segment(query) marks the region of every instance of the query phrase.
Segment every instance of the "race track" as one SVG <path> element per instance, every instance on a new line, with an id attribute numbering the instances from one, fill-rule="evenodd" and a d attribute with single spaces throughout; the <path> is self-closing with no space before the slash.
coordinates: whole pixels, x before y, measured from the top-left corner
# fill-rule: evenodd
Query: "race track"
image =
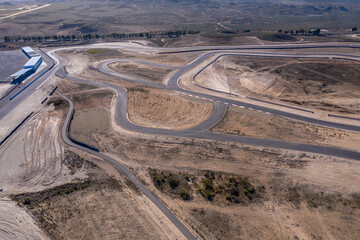
<path id="1" fill-rule="evenodd" d="M 208 131 L 221 120 L 226 112 L 228 105 L 241 106 L 256 109 L 260 111 L 310 123 L 325 126 L 360 132 L 360 127 L 321 120 L 261 106 L 261 105 L 250 104 L 228 98 L 215 96 L 210 94 L 199 93 L 181 88 L 178 83 L 179 78 L 192 69 L 216 54 L 220 56 L 227 55 L 300 58 L 322 58 L 345 59 L 356 61 L 360 61 L 360 56 L 343 54 L 296 54 L 261 52 L 251 52 L 247 50 L 277 49 L 324 48 L 360 48 L 360 45 L 345 43 L 312 43 L 308 44 L 279 44 L 269 45 L 227 46 L 176 48 L 158 48 L 146 47 L 150 51 L 156 51 L 162 54 L 175 54 L 179 52 L 206 52 L 185 66 L 170 66 L 144 61 L 121 59 L 102 62 L 98 67 L 99 71 L 117 78 L 139 84 L 181 93 L 199 98 L 203 98 L 214 103 L 214 111 L 209 118 L 197 126 L 184 130 L 176 130 L 152 128 L 140 126 L 133 123 L 127 118 L 127 90 L 118 85 L 96 82 L 69 75 L 65 72 L 66 61 L 55 54 L 56 49 L 42 54 L 48 67 L 33 77 L 39 77 L 30 86 L 22 86 L 10 93 L 8 97 L 0 100 L 0 120 L 19 104 L 26 104 L 26 99 L 51 77 L 55 74 L 59 77 L 65 78 L 77 82 L 110 88 L 117 93 L 115 119 L 117 125 L 128 131 L 145 134 L 169 136 L 225 142 L 231 142 L 257 146 L 276 148 L 328 155 L 338 157 L 360 160 L 360 152 L 337 148 L 264 139 L 233 135 L 219 134 Z M 73 109 L 73 103 L 65 96 L 60 93 L 58 94 L 70 103 L 70 108 L 62 129 L 61 135 L 66 144 L 100 157 L 128 176 L 140 189 L 174 224 L 188 239 L 195 239 L 195 237 L 158 198 L 154 195 L 125 167 L 117 161 L 103 154 L 75 143 L 69 139 L 68 134 L 69 126 Z M 110 70 L 106 65 L 118 61 L 132 61 L 153 66 L 167 67 L 177 69 L 176 73 L 167 81 L 167 85 L 162 85 L 149 82 Z M 67 47 L 60 49 L 82 49 L 102 47 L 144 50 L 145 47 L 133 47 L 105 45 L 98 44 L 93 46 Z"/>

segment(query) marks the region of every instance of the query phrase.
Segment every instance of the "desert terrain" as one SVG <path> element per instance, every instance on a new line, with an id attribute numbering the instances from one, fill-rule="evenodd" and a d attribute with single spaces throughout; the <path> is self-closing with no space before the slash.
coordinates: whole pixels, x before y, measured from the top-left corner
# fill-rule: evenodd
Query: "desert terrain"
<path id="1" fill-rule="evenodd" d="M 165 141 L 158 138 L 154 139 L 140 140 L 136 137 L 126 137 L 113 133 L 109 125 L 100 132 L 95 129 L 71 130 L 74 137 L 85 135 L 102 150 L 123 161 L 154 191 L 191 226 L 195 229 L 202 238 L 209 239 L 221 237 L 223 239 L 294 238 L 304 239 L 315 238 L 338 238 L 344 236 L 343 227 L 347 228 L 347 239 L 355 238 L 360 234 L 355 224 L 359 211 L 357 188 L 359 162 L 308 154 L 259 148 L 234 144 L 219 143 L 195 140 L 191 141 L 167 138 Z M 84 119 L 80 115 L 74 118 L 73 127 Z M 238 190 L 233 189 L 229 183 L 232 178 Z M 88 110 L 97 115 L 97 109 L 93 107 Z M 344 222 L 343 218 L 350 213 L 352 217 Z M 96 99 L 94 94 L 91 99 Z M 341 168 L 341 172 L 336 171 Z"/>
<path id="2" fill-rule="evenodd" d="M 202 72 L 195 80 L 198 84 L 214 89 L 239 95 L 260 98 L 275 99 L 282 102 L 307 108 L 311 108 L 345 114 L 359 114 L 358 102 L 360 90 L 357 83 L 359 76 L 359 64 L 352 62 L 342 61 L 314 60 L 270 58 L 257 58 L 237 56 L 224 56 Z"/>
<path id="3" fill-rule="evenodd" d="M 31 113 L 31 117 L 0 146 L 0 190 L 0 207 L 6 214 L 0 218 L 0 238 L 8 238 L 13 231 L 20 240 L 30 236 L 34 239 L 308 239 L 360 239 L 360 229 L 357 224 L 360 218 L 359 128 L 359 78 L 358 63 L 348 60 L 246 56 L 224 56 L 212 63 L 224 50 L 203 50 L 197 47 L 184 52 L 170 53 L 149 41 L 100 43 L 72 48 L 68 47 L 45 49 L 46 53 L 56 62 L 49 75 L 39 79 L 34 87 L 24 88 L 24 95 L 8 101 L 14 106 L 0 121 L 1 137 L 7 136 L 22 119 Z M 295 147 L 308 145 L 331 150 L 322 154 L 312 151 L 300 151 Z M 178 225 L 149 195 L 150 191 L 182 225 Z M 241 139 L 257 139 L 259 143 L 276 143 L 272 146 L 242 142 Z M 297 52 L 292 49 L 271 50 L 267 49 L 263 52 L 286 53 Z M 240 108 L 241 104 L 254 106 L 270 109 L 265 111 L 246 107 Z M 30 90 L 34 91 L 24 100 L 25 105 L 19 100 Z M 338 48 L 338 54 L 347 54 L 348 49 Z M 250 43 L 265 44 L 251 37 Z M 325 49 L 313 48 L 313 52 L 321 53 Z M 333 119 L 329 114 L 347 117 Z M 308 121 L 309 118 L 319 120 L 318 124 Z M 344 157 L 331 155 L 336 150 Z M 257 100 L 270 101 L 275 103 L 262 103 Z"/>
<path id="4" fill-rule="evenodd" d="M 70 35 L 87 34 L 138 33 L 150 31 L 154 32 L 169 31 L 176 29 L 182 29 L 195 31 L 199 30 L 213 36 L 217 36 L 216 32 L 229 35 L 248 30 L 254 31 L 288 29 L 315 29 L 321 27 L 327 29 L 351 28 L 358 19 L 359 7 L 356 0 L 336 1 L 329 1 L 325 2 L 320 0 L 304 1 L 299 0 L 285 1 L 271 1 L 258 0 L 249 4 L 245 1 L 196 1 L 188 0 L 181 2 L 166 0 L 149 2 L 141 0 L 136 2 L 130 1 L 108 1 L 102 2 L 82 0 L 78 1 L 52 1 L 48 5 L 46 1 L 38 0 L 29 1 L 13 1 L 0 3 L 0 17 L 8 17 L 2 20 L 2 31 L 0 37 L 9 36 L 15 36 L 22 34 L 26 36 L 47 34 L 52 35 Z M 28 9 L 35 9 L 39 8 L 38 10 L 10 17 L 13 13 L 18 13 Z"/>

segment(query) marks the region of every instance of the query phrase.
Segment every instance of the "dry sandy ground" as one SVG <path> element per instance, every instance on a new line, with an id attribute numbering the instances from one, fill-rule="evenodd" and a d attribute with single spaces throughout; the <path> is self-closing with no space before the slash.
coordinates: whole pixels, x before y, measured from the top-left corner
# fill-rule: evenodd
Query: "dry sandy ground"
<path id="1" fill-rule="evenodd" d="M 40 205 L 40 208 L 46 209 L 51 219 L 58 223 L 56 226 L 59 232 L 60 237 L 52 239 L 151 239 L 182 239 L 181 234 L 172 229 L 168 229 L 165 223 L 167 219 L 159 217 L 156 207 L 151 205 L 144 197 L 138 196 L 130 190 L 118 191 L 103 189 L 103 190 L 92 192 L 81 192 L 69 195 L 64 198 L 53 199 L 50 207 L 45 206 L 46 202 Z"/>
<path id="2" fill-rule="evenodd" d="M 216 125 L 212 130 L 213 132 L 229 134 L 235 134 L 269 139 L 273 139 L 292 142 L 307 143 L 336 146 L 355 150 L 359 152 L 360 134 L 355 132 L 319 126 L 274 115 L 267 115 L 263 113 L 231 107 L 227 112 L 223 120 Z"/>
<path id="3" fill-rule="evenodd" d="M 164 43 L 166 47 L 181 47 L 198 46 L 202 46 L 225 45 L 245 45 L 249 44 L 251 45 L 262 44 L 262 41 L 256 37 L 252 36 L 227 37 L 220 37 L 218 36 L 214 38 L 210 37 L 209 38 L 201 36 L 202 35 L 185 35 L 187 36 L 182 36 L 178 38 L 172 39 L 164 39 L 163 41 L 163 45 Z"/>
<path id="4" fill-rule="evenodd" d="M 63 164 L 64 152 L 64 147 L 61 141 L 59 128 L 62 122 L 62 114 L 53 114 L 47 110 L 43 110 L 27 122 L 1 149 L 1 166 L 3 166 L 0 170 L 1 188 L 3 188 L 3 194 L 9 194 L 30 191 L 39 191 L 51 186 L 55 186 L 70 181 L 76 177 L 83 178 L 84 174 L 79 171 L 77 175 L 69 176 L 70 170 Z"/>
<path id="5" fill-rule="evenodd" d="M 255 71 L 245 63 L 237 61 L 236 60 L 243 57 L 226 56 L 221 58 L 216 62 L 207 68 L 201 73 L 198 76 L 194 81 L 199 85 L 229 93 L 232 93 L 243 96 L 251 95 L 253 93 L 261 94 L 275 97 L 280 95 L 284 89 L 284 85 L 276 83 L 279 81 L 276 75 L 262 71 Z M 275 66 L 280 66 L 277 64 L 283 64 L 283 62 L 272 61 L 271 63 Z"/>
<path id="6" fill-rule="evenodd" d="M 109 166 L 98 160 L 98 164 L 107 171 L 97 168 L 92 172 L 80 161 L 69 162 L 68 150 L 63 144 L 60 138 L 60 127 L 68 106 L 57 102 L 54 107 L 48 106 L 28 121 L 1 149 L 0 156 L 1 165 L 0 174 L 2 192 L 0 194 L 0 208 L 5 209 L 0 218 L 0 238 L 9 239 L 10 234 L 14 234 L 20 239 L 47 239 L 46 234 L 52 239 L 117 239 L 121 238 L 136 239 L 183 239 L 182 235 L 162 213 L 144 196 L 125 179 Z M 98 177 L 92 187 L 70 193 L 72 184 L 84 181 L 95 175 Z M 25 198 L 18 202 L 23 206 L 28 206 L 29 215 L 24 208 L 20 208 L 13 202 L 3 203 L 9 194 L 21 194 L 26 191 Z M 116 177 L 120 183 L 120 188 L 115 191 L 112 181 L 107 182 L 111 175 Z M 78 94 L 74 99 L 77 108 L 81 106 L 82 95 Z M 99 90 L 94 91 L 95 95 L 109 96 L 109 91 Z M 99 122 L 88 121 L 87 128 L 98 128 Z M 97 100 L 97 104 L 110 105 L 109 98 Z M 101 106 L 92 104 L 95 109 L 101 109 Z M 36 206 L 33 196 L 38 196 Z M 90 86 L 86 91 L 93 91 Z M 88 101 L 86 106 L 93 106 Z M 36 221 L 36 225 L 33 222 L 32 215 Z M 109 123 L 106 117 L 103 122 Z M 83 121 L 79 126 L 84 127 Z M 37 224 L 45 233 L 41 232 Z M 84 154 L 85 159 L 90 157 Z"/>
<path id="7" fill-rule="evenodd" d="M 118 63 L 109 64 L 108 66 L 111 70 L 135 77 L 141 79 L 157 83 L 161 83 L 163 82 L 170 77 L 171 73 L 175 72 L 174 71 L 173 69 L 151 66 L 144 64 L 132 62 L 116 62 Z"/>
<path id="8" fill-rule="evenodd" d="M 214 106 L 212 102 L 201 100 L 196 100 L 190 99 L 176 93 L 170 93 L 164 90 L 145 88 L 134 88 L 128 90 L 128 109 L 129 119 L 133 122 L 140 125 L 159 128 L 174 129 L 184 129 L 196 126 L 208 118 L 212 114 Z"/>
<path id="9" fill-rule="evenodd" d="M 346 61 L 320 60 L 300 60 L 277 58 L 269 58 L 230 56 L 226 56 L 221 58 L 215 63 L 203 71 L 195 80 L 200 85 L 225 92 L 232 93 L 242 96 L 249 96 L 268 99 L 285 101 L 289 105 L 295 105 L 323 111 L 334 112 L 340 114 L 360 114 L 359 104 L 360 88 L 357 80 L 360 75 L 357 63 Z"/>
<path id="10" fill-rule="evenodd" d="M 27 101 L 27 104 L 21 104 L 12 109 L 8 114 L 1 119 L 0 124 L 0 138 L 2 139 L 14 129 L 18 124 L 22 122 L 22 120 L 32 112 L 34 111 L 34 112 L 38 111 L 42 109 L 43 105 L 41 105 L 41 101 L 46 97 L 51 90 L 53 88 L 49 87 L 44 89 L 40 89 L 34 94 L 30 95 Z"/>
<path id="11" fill-rule="evenodd" d="M 285 152 L 277 150 L 256 148 L 238 145 L 176 139 L 158 140 L 142 140 L 135 138 L 123 137 L 113 133 L 95 136 L 101 149 L 131 167 L 135 173 L 147 182 L 156 193 L 172 210 L 177 212 L 206 239 L 282 239 L 296 236 L 300 239 L 310 239 L 313 235 L 327 240 L 329 234 L 345 239 L 357 239 L 360 235 L 356 225 L 360 215 L 359 206 L 357 202 L 359 191 L 358 187 L 360 162 L 321 156 Z M 147 172 L 148 167 L 193 174 L 201 170 L 219 171 L 248 177 L 257 186 L 265 185 L 265 196 L 260 202 L 256 201 L 248 205 L 219 204 L 205 201 L 202 197 L 195 197 L 191 202 L 186 202 L 161 193 L 152 185 Z M 323 200 L 322 194 L 328 198 L 337 200 L 328 202 Z M 312 199 L 317 204 L 311 203 Z"/>
<path id="12" fill-rule="evenodd" d="M 128 107 L 129 119 L 135 123 L 140 125 L 161 128 L 183 129 L 195 126 L 199 124 L 210 116 L 213 110 L 213 104 L 207 101 L 190 99 L 174 93 L 168 93 L 164 90 L 137 87 L 133 88 L 134 84 L 115 78 L 107 76 L 92 69 L 87 71 L 86 64 L 95 64 L 87 62 L 87 58 L 85 53 L 80 53 L 69 56 L 65 55 L 69 62 L 67 70 L 70 74 L 78 75 L 94 81 L 109 82 L 123 86 L 128 88 Z M 64 86 L 64 91 L 70 90 L 72 85 Z M 73 93 L 75 90 L 71 90 Z"/>
<path id="13" fill-rule="evenodd" d="M 18 207 L 17 204 L 9 199 L 4 198 L 0 198 L 0 213 L 1 211 L 0 220 L 0 238 L 5 240 L 9 239 L 34 240 L 45 240 L 49 239 L 39 228 L 34 221 L 27 211 L 23 209 Z"/>
<path id="14" fill-rule="evenodd" d="M 91 129 L 78 129 L 78 133 L 72 132 L 74 138 L 80 134 L 96 144 L 103 151 L 127 165 L 135 173 L 146 182 L 153 191 L 176 213 L 205 239 L 355 239 L 360 237 L 360 232 L 356 224 L 360 218 L 359 188 L 358 188 L 360 165 L 358 161 L 278 150 L 252 147 L 242 145 L 187 139 L 153 137 L 141 138 L 118 134 L 109 127 L 103 127 L 101 131 L 96 131 L 96 126 L 91 124 Z M 229 204 L 207 201 L 202 198 L 195 187 L 193 200 L 187 202 L 163 193 L 156 189 L 148 174 L 148 168 L 156 168 L 168 171 L 180 172 L 198 175 L 204 170 L 218 171 L 247 177 L 256 186 L 264 186 L 265 190 L 261 198 L 248 204 Z M 97 112 L 96 101 L 91 102 L 91 108 L 78 110 Z M 73 124 L 77 124 L 82 118 L 75 118 Z M 105 107 L 102 103 L 98 107 Z"/>
<path id="15" fill-rule="evenodd" d="M 44 234 L 39 231 L 32 221 L 30 216 L 25 211 L 20 209 L 12 202 L 6 202 L 6 196 L 17 193 L 43 190 L 47 188 L 57 186 L 70 181 L 76 178 L 85 178 L 84 171 L 78 171 L 76 174 L 70 175 L 71 170 L 64 165 L 64 147 L 60 139 L 60 135 L 59 128 L 62 122 L 62 113 L 54 113 L 50 109 L 43 109 L 34 116 L 3 145 L 0 150 L 0 179 L 2 192 L 0 194 L 2 201 L 0 201 L 0 208 L 3 209 L 0 222 L 0 238 L 5 239 L 11 239 L 11 234 L 18 239 L 47 239 Z"/>
<path id="16" fill-rule="evenodd" d="M 85 181 L 74 181 L 70 184 L 65 185 L 39 192 L 14 196 L 14 197 L 22 206 L 26 206 L 35 217 L 38 223 L 52 239 L 171 239 L 183 239 L 182 235 L 151 201 L 144 196 L 125 178 L 108 165 L 98 159 L 91 159 L 102 168 L 90 162 L 84 162 L 85 159 L 73 152 L 68 153 L 71 160 L 67 162 L 75 172 L 81 169 L 86 169 L 88 177 Z M 86 154 L 84 157 L 90 159 Z"/>
<path id="17" fill-rule="evenodd" d="M 97 147 L 97 143 L 89 139 L 89 136 L 103 132 L 105 130 L 110 128 L 110 114 L 107 109 L 111 102 L 113 96 L 112 92 L 106 89 L 94 89 L 96 90 L 82 92 L 77 94 L 73 99 L 75 100 L 75 110 L 74 119 L 77 119 L 79 121 L 73 121 L 71 125 L 71 135 L 76 137 L 77 140 L 84 142 L 92 146 Z M 88 124 L 84 124 L 85 121 Z"/>
<path id="18" fill-rule="evenodd" d="M 278 150 L 252 147 L 242 145 L 187 139 L 152 137 L 140 138 L 136 136 L 121 135 L 113 131 L 110 124 L 106 125 L 105 122 L 90 124 L 88 129 L 79 127 L 81 122 L 90 116 L 110 114 L 103 102 L 94 97 L 94 101 L 88 101 L 91 107 L 85 109 L 85 104 L 78 103 L 80 115 L 74 118 L 73 126 L 79 126 L 71 134 L 75 137 L 80 136 L 97 145 L 101 150 L 122 162 L 147 183 L 152 190 L 175 212 L 198 232 L 204 239 L 356 239 L 360 237 L 360 233 L 356 223 L 360 220 L 359 187 L 358 188 L 360 165 L 358 161 Z M 264 186 L 265 190 L 261 199 L 244 205 L 228 204 L 222 204 L 206 201 L 196 192 L 193 201 L 185 202 L 158 191 L 152 183 L 148 174 L 148 168 L 157 168 L 168 171 L 189 173 L 197 175 L 199 171 L 206 170 L 218 171 L 248 177 L 255 186 Z M 101 81 L 117 81 L 100 75 L 93 75 L 92 79 L 97 79 Z M 69 87 L 68 90 L 80 91 Z M 103 98 L 110 99 L 109 95 Z M 88 98 L 93 99 L 89 93 Z"/>
<path id="19" fill-rule="evenodd" d="M 176 54 L 158 54 L 158 51 L 149 50 L 145 48 L 143 51 L 139 50 L 134 51 L 129 49 L 107 48 L 96 48 L 96 44 L 93 49 L 86 49 L 68 50 L 58 51 L 55 53 L 64 58 L 68 61 L 67 64 L 66 69 L 70 74 L 86 76 L 93 80 L 94 78 L 92 75 L 87 73 L 87 66 L 91 66 L 90 70 L 94 70 L 100 62 L 107 60 L 118 59 L 137 59 L 166 65 L 175 67 L 185 65 L 192 61 L 194 59 L 201 54 L 195 52 Z M 148 68 L 148 66 L 141 64 L 141 67 L 145 67 Z"/>

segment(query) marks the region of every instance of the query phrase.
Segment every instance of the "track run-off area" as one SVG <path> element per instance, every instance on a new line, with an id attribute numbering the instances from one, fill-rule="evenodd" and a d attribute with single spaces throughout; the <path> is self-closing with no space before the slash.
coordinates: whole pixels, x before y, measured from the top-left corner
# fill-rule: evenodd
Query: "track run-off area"
<path id="1" fill-rule="evenodd" d="M 194 77 L 222 56 L 229 55 L 267 57 L 306 58 L 323 59 L 338 59 L 356 61 L 360 61 L 360 56 L 355 55 L 324 53 L 313 53 L 309 54 L 299 53 L 262 52 L 258 50 L 268 50 L 312 48 L 360 48 L 360 45 L 343 43 L 315 43 L 313 44 L 288 44 L 266 45 L 223 46 L 205 47 L 171 48 L 120 46 L 105 44 L 99 44 L 44 50 L 42 54 L 48 67 L 41 72 L 36 80 L 29 85 L 16 88 L 5 98 L 0 100 L 0 119 L 11 112 L 11 109 L 20 104 L 26 104 L 27 97 L 44 85 L 48 79 L 55 75 L 61 78 L 65 78 L 75 82 L 89 84 L 108 88 L 116 93 L 116 108 L 114 120 L 119 127 L 127 131 L 146 134 L 179 137 L 238 143 L 257 146 L 276 148 L 327 155 L 349 159 L 360 160 L 360 152 L 338 148 L 308 144 L 304 144 L 234 135 L 212 133 L 210 129 L 222 120 L 229 106 L 244 108 L 266 114 L 274 114 L 296 120 L 318 125 L 360 132 L 359 126 L 327 121 L 289 112 L 262 106 L 260 102 L 252 104 L 231 98 L 212 95 L 214 89 L 207 89 L 208 93 L 196 92 L 182 88 L 179 84 L 179 79 L 186 73 L 215 55 L 219 56 L 199 71 Z M 214 103 L 214 110 L 209 118 L 197 126 L 183 130 L 162 129 L 139 126 L 130 121 L 128 117 L 128 99 L 127 90 L 119 85 L 97 82 L 68 74 L 65 69 L 67 61 L 56 55 L 56 51 L 76 49 L 89 49 L 92 48 L 116 48 L 123 49 L 155 51 L 161 54 L 172 54 L 188 52 L 199 52 L 200 56 L 184 66 L 169 66 L 150 62 L 127 59 L 116 59 L 102 62 L 98 66 L 98 70 L 103 73 L 120 79 L 155 88 L 173 91 L 195 98 L 200 98 Z M 71 100 L 59 92 L 56 92 L 69 103 L 70 108 L 61 132 L 62 138 L 66 144 L 102 158 L 131 179 L 134 183 L 173 223 L 184 235 L 188 239 L 196 239 L 189 229 L 180 222 L 174 214 L 153 194 L 123 165 L 117 161 L 95 150 L 79 145 L 69 138 L 68 133 L 74 106 Z M 148 82 L 128 75 L 110 70 L 108 65 L 120 61 L 132 61 L 152 66 L 176 69 L 176 73 L 172 75 L 165 85 Z"/>

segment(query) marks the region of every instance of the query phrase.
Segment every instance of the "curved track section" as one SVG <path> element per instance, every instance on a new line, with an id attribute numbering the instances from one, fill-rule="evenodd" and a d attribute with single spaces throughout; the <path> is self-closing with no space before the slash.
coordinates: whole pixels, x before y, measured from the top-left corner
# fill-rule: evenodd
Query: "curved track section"
<path id="1" fill-rule="evenodd" d="M 62 128 L 61 135 L 65 143 L 73 147 L 75 147 L 91 154 L 99 157 L 105 160 L 110 163 L 120 172 L 127 176 L 144 194 L 146 196 L 166 215 L 169 219 L 182 233 L 187 239 L 191 240 L 195 240 L 196 238 L 177 218 L 153 193 L 142 183 L 123 165 L 119 162 L 105 155 L 93 150 L 77 144 L 71 141 L 68 136 L 70 124 L 71 122 L 72 114 L 74 110 L 74 105 L 72 101 L 58 91 L 56 91 L 59 95 L 69 103 L 69 110 L 68 112 Z"/>
<path id="2" fill-rule="evenodd" d="M 215 105 L 214 111 L 210 118 L 198 126 L 189 129 L 181 130 L 177 130 L 153 128 L 136 125 L 129 120 L 127 114 L 127 91 L 123 88 L 117 85 L 94 82 L 69 75 L 65 78 L 67 78 L 76 82 L 111 88 L 113 90 L 117 93 L 116 103 L 115 120 L 118 125 L 125 130 L 146 134 L 182 137 L 220 141 L 225 142 L 231 142 L 257 146 L 277 148 L 327 155 L 352 159 L 360 160 L 360 152 L 330 147 L 320 146 L 308 144 L 293 143 L 274 140 L 264 139 L 242 136 L 213 133 L 207 130 L 212 127 L 212 125 L 221 120 L 226 110 Z"/>
<path id="3" fill-rule="evenodd" d="M 178 69 L 184 66 L 177 66 L 169 65 L 158 63 L 148 61 L 133 59 L 119 59 L 117 60 L 112 61 L 115 62 L 131 62 L 138 63 L 151 66 L 163 68 L 174 69 Z"/>
<path id="4" fill-rule="evenodd" d="M 190 91 L 182 88 L 178 85 L 178 81 L 181 76 L 213 55 L 218 54 L 222 54 L 217 59 L 222 56 L 227 55 L 252 56 L 277 57 L 300 58 L 322 58 L 326 59 L 329 58 L 344 59 L 356 61 L 360 61 L 360 56 L 350 55 L 318 54 L 302 54 L 296 55 L 292 54 L 272 53 L 255 53 L 249 54 L 249 52 L 210 52 L 201 56 L 189 64 L 181 68 L 172 76 L 168 82 L 168 86 L 148 82 L 120 73 L 111 70 L 106 66 L 109 64 L 119 60 L 106 61 L 99 64 L 98 68 L 102 73 L 128 81 L 152 87 L 181 92 L 186 94 L 208 99 L 216 103 L 223 103 L 227 105 L 236 105 L 259 110 L 263 112 L 269 112 L 280 116 L 318 125 L 360 132 L 360 126 L 356 126 L 332 122 L 308 117 L 291 113 L 270 108 L 247 103 L 237 100 L 229 99 L 212 95 Z M 210 63 L 197 73 L 198 74 L 210 65 Z"/>
<path id="5" fill-rule="evenodd" d="M 238 95 L 213 89 L 202 86 L 196 83 L 195 81 L 198 75 L 202 72 L 221 58 L 225 56 L 229 56 L 233 55 L 240 56 L 251 56 L 272 57 L 293 58 L 307 58 L 326 59 L 330 58 L 334 59 L 343 60 L 360 61 L 360 60 L 359 56 L 353 55 L 328 54 L 303 54 L 281 53 L 276 53 L 254 52 L 242 52 L 240 53 L 230 53 L 222 54 L 220 55 L 204 67 L 193 76 L 192 80 L 193 84 L 204 89 L 212 91 L 235 96 L 239 96 Z"/>
<path id="6" fill-rule="evenodd" d="M 360 160 L 360 153 L 358 152 L 335 148 L 305 144 L 301 144 L 232 135 L 225 135 L 217 134 L 207 131 L 214 124 L 221 119 L 226 110 L 226 106 L 220 104 L 221 101 L 230 104 L 241 104 L 247 107 L 253 107 L 265 111 L 270 111 L 276 114 L 307 122 L 326 126 L 335 127 L 356 131 L 360 131 L 360 127 L 333 123 L 305 117 L 241 102 L 185 90 L 178 85 L 178 79 L 185 73 L 215 54 L 227 54 L 232 51 L 236 54 L 240 54 L 237 50 L 274 49 L 328 48 L 360 48 L 360 45 L 342 44 L 310 43 L 312 44 L 288 44 L 261 46 L 257 45 L 240 46 L 208 47 L 195 47 L 185 48 L 181 50 L 174 48 L 167 49 L 174 52 L 165 52 L 163 48 L 146 48 L 164 54 L 183 52 L 210 51 L 218 51 L 204 54 L 187 65 L 182 67 L 172 76 L 167 86 L 152 84 L 120 74 L 110 71 L 107 67 L 108 62 L 102 63 L 99 67 L 100 71 L 130 81 L 149 86 L 158 87 L 170 90 L 176 90 L 188 94 L 192 94 L 199 97 L 206 97 L 216 103 L 212 116 L 201 124 L 193 128 L 185 130 L 170 130 L 142 127 L 131 123 L 127 117 L 127 93 L 125 89 L 119 86 L 93 82 L 67 75 L 67 73 L 61 68 L 66 65 L 66 61 L 59 58 L 54 54 L 49 53 L 57 60 L 57 64 L 45 74 L 41 76 L 39 80 L 23 91 L 18 97 L 11 101 L 3 99 L 0 102 L 0 118 L 8 113 L 10 109 L 24 101 L 31 94 L 57 72 L 63 77 L 66 77 L 72 80 L 89 84 L 108 87 L 117 92 L 117 104 L 115 120 L 119 126 L 127 130 L 140 133 L 195 138 L 218 141 L 233 142 L 251 145 L 279 148 L 334 156 Z M 184 235 L 187 239 L 196 239 L 192 233 L 167 209 L 165 205 L 150 192 L 125 166 L 113 159 L 103 154 L 72 142 L 68 137 L 68 132 L 72 114 L 74 107 L 72 101 L 59 93 L 65 100 L 69 102 L 70 108 L 63 125 L 61 133 L 64 142 L 69 145 L 99 157 L 112 164 L 117 169 L 122 172 L 132 180 L 140 189 L 174 224 Z M 337 59 L 348 59 L 354 57 L 359 60 L 358 56 L 329 54 L 318 54 L 316 55 L 307 55 L 303 58 L 328 58 L 332 56 Z M 108 48 L 129 48 L 142 50 L 145 48 L 125 47 L 107 45 Z M 53 59 L 45 55 L 45 61 L 52 63 Z M 256 56 L 263 56 L 268 55 L 271 53 L 256 53 Z M 283 57 L 284 54 L 273 53 L 271 56 Z M 81 46 L 82 47 L 68 47 L 64 49 L 90 48 Z M 291 57 L 300 57 L 300 55 L 292 55 Z M 241 52 L 242 55 L 250 53 Z M 143 60 L 141 63 L 146 64 Z"/>

